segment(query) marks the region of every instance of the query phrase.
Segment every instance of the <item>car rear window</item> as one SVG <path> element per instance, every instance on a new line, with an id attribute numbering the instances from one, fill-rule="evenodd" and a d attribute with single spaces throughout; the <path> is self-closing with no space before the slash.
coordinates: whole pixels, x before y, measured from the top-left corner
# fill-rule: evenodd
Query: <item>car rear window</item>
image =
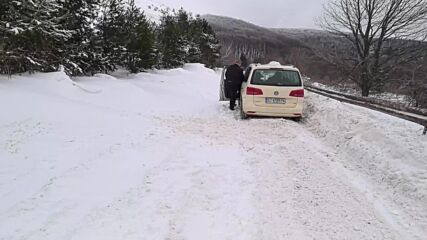
<path id="1" fill-rule="evenodd" d="M 259 69 L 254 71 L 253 76 L 252 74 L 251 84 L 256 85 L 279 86 L 300 86 L 302 85 L 299 73 L 297 71 L 278 69 Z"/>

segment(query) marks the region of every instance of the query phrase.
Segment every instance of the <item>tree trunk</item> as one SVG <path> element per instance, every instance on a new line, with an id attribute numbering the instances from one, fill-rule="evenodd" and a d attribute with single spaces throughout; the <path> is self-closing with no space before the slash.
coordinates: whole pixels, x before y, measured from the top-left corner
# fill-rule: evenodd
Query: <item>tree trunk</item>
<path id="1" fill-rule="evenodd" d="M 369 96 L 371 81 L 369 74 L 369 69 L 368 64 L 364 59 L 363 61 L 361 67 L 361 72 L 362 70 L 361 77 L 361 84 L 362 96 L 365 97 Z M 363 58 L 365 59 L 367 58 Z"/>
<path id="2" fill-rule="evenodd" d="M 363 85 L 362 86 L 362 96 L 364 97 L 368 97 L 370 92 L 370 89 L 369 84 L 368 84 L 364 81 Z"/>
<path id="3" fill-rule="evenodd" d="M 362 85 L 361 83 L 362 96 L 365 97 L 369 96 L 370 90 L 370 81 L 369 76 L 366 75 L 368 74 L 362 74 Z"/>

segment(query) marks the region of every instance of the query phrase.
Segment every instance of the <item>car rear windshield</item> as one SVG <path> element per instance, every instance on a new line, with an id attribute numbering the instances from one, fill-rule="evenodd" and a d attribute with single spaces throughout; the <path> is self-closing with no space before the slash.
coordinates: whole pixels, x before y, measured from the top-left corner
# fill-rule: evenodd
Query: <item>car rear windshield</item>
<path id="1" fill-rule="evenodd" d="M 278 69 L 257 69 L 259 70 L 255 70 L 252 77 L 251 84 L 256 85 L 279 86 L 300 86 L 302 85 L 300 77 L 298 72 L 297 71 Z"/>

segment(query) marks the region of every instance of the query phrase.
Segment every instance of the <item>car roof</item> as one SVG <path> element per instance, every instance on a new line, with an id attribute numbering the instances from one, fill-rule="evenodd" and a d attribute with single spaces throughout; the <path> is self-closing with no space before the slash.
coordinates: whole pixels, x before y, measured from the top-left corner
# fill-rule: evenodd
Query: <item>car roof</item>
<path id="1" fill-rule="evenodd" d="M 251 64 L 250 66 L 253 70 L 260 69 L 279 69 L 288 70 L 297 71 L 299 72 L 298 68 L 295 67 L 291 65 L 282 65 L 278 62 L 273 61 L 267 64 Z"/>

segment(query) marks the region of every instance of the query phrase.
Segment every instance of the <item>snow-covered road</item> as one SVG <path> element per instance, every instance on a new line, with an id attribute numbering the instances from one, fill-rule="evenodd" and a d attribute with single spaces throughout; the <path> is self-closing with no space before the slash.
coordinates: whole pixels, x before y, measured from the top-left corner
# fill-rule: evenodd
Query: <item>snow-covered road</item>
<path id="1" fill-rule="evenodd" d="M 313 94 L 308 94 L 305 118 L 300 124 L 290 120 L 261 118 L 242 121 L 223 104 L 218 102 L 218 74 L 193 63 L 180 69 L 127 76 L 118 72 L 115 77 L 104 75 L 77 79 L 74 83 L 62 73 L 39 74 L 0 78 L 0 240 L 27 239 L 172 239 L 257 239 L 273 240 L 278 239 L 427 239 L 427 138 L 421 135 L 421 126 L 369 110 L 341 103 Z"/>

